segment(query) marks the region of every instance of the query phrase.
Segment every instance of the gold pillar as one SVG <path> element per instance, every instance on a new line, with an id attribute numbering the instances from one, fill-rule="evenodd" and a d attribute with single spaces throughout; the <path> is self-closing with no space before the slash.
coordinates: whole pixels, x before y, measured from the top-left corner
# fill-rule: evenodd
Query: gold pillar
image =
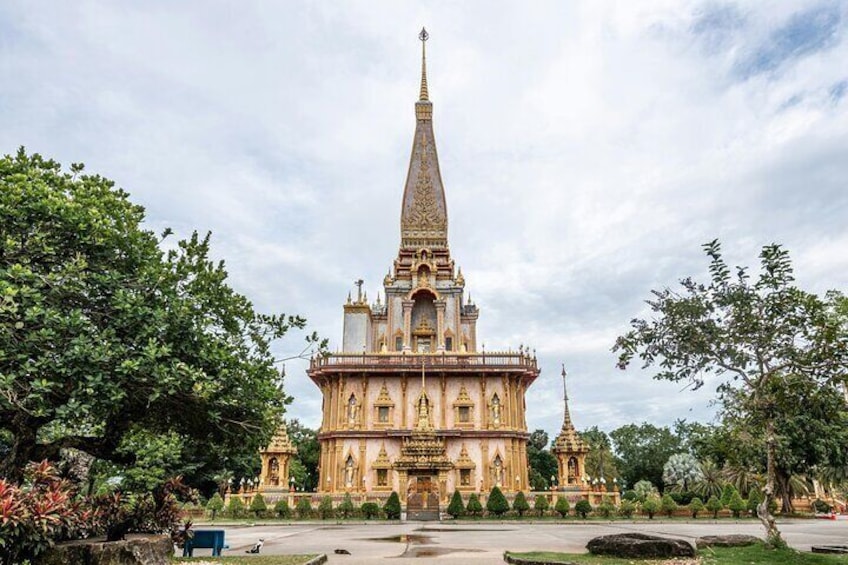
<path id="1" fill-rule="evenodd" d="M 441 426 L 443 430 L 447 428 L 446 418 L 447 410 L 446 391 L 446 387 L 447 383 L 446 377 L 443 373 L 440 378 L 441 398 Z"/>
<path id="2" fill-rule="evenodd" d="M 480 383 L 481 399 L 479 411 L 480 413 L 480 429 L 487 429 L 488 415 L 488 405 L 486 395 L 486 378 L 485 376 L 481 378 Z"/>
<path id="3" fill-rule="evenodd" d="M 408 383 L 406 374 L 401 377 L 402 399 L 402 419 L 400 427 L 401 429 L 405 429 L 407 426 L 407 385 Z"/>
<path id="4" fill-rule="evenodd" d="M 444 330 L 444 321 L 445 307 L 446 305 L 444 300 L 435 300 L 435 305 L 437 317 L 437 329 L 436 327 L 437 335 L 437 351 L 445 351 Z"/>
<path id="5" fill-rule="evenodd" d="M 414 300 L 402 300 L 403 316 L 403 342 L 404 340 L 403 349 L 405 351 L 411 351 L 411 316 L 412 308 L 414 304 Z"/>

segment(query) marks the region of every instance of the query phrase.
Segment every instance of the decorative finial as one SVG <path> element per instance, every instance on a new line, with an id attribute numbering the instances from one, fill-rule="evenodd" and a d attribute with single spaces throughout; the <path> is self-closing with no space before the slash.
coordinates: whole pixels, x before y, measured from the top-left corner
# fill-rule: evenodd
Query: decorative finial
<path id="1" fill-rule="evenodd" d="M 429 37 L 429 35 L 425 28 L 423 28 L 418 36 L 422 43 L 422 69 L 420 93 L 420 101 L 429 101 L 426 71 L 426 53 L 425 44 Z"/>
<path id="2" fill-rule="evenodd" d="M 357 303 L 362 303 L 363 298 L 362 291 L 362 287 L 364 283 L 365 282 L 361 279 L 357 279 L 354 284 L 358 287 L 358 292 Z"/>
<path id="3" fill-rule="evenodd" d="M 562 365 L 562 373 L 564 406 L 564 421 L 563 426 L 565 427 L 570 424 L 570 414 L 568 404 L 568 397 L 567 392 L 566 381 L 567 373 L 563 363 Z"/>

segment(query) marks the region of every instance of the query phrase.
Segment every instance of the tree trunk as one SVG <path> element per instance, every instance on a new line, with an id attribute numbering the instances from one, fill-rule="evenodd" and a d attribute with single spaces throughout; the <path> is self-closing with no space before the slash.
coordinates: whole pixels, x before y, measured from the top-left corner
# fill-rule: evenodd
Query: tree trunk
<path id="1" fill-rule="evenodd" d="M 785 544 L 776 525 L 776 519 L 770 512 L 769 507 L 774 497 L 775 477 L 776 473 L 775 466 L 775 446 L 776 442 L 773 419 L 769 419 L 766 426 L 767 434 L 766 442 L 767 450 L 767 480 L 764 491 L 764 498 L 757 508 L 757 514 L 766 531 L 766 545 L 773 547 L 783 547 Z"/>
<path id="2" fill-rule="evenodd" d="M 793 513 L 794 509 L 792 504 L 792 500 L 790 484 L 790 477 L 782 472 L 776 472 L 776 478 L 778 487 L 778 493 L 781 499 L 781 512 L 785 514 Z"/>
<path id="3" fill-rule="evenodd" d="M 2 459 L 0 463 L 0 477 L 4 478 L 8 481 L 15 484 L 20 484 L 24 478 L 24 471 L 28 463 L 32 460 L 36 444 L 36 430 L 34 426 L 30 427 L 27 422 L 21 422 L 16 417 L 13 434 L 13 439 L 11 447 Z"/>

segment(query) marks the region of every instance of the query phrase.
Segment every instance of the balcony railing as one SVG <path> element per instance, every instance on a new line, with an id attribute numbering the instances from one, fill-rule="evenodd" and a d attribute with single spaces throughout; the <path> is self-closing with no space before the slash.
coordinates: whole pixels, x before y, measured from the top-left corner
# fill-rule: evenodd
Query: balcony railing
<path id="1" fill-rule="evenodd" d="M 378 369 L 390 369 L 394 368 L 409 370 L 424 368 L 429 369 L 491 368 L 495 369 L 508 368 L 537 370 L 537 358 L 524 353 L 506 352 L 476 353 L 464 353 L 446 352 L 421 354 L 411 353 L 371 353 L 361 354 L 337 353 L 322 357 L 315 357 L 310 360 L 310 371 L 328 368 L 351 369 L 373 368 Z"/>

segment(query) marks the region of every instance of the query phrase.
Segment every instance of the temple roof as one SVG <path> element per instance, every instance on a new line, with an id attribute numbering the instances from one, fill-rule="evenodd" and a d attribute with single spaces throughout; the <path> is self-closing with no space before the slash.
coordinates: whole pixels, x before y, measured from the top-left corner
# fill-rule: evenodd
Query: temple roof
<path id="1" fill-rule="evenodd" d="M 261 450 L 262 453 L 279 453 L 296 454 L 297 450 L 288 437 L 285 422 L 283 422 L 277 430 L 267 447 Z"/>
<path id="2" fill-rule="evenodd" d="M 555 441 L 555 445 L 554 449 L 556 452 L 579 453 L 585 453 L 591 450 L 589 447 L 582 439 L 573 424 L 571 420 L 568 404 L 568 399 L 566 383 L 566 372 L 563 365 L 562 376 L 563 380 L 564 402 L 564 418 L 561 430 Z"/>
<path id="3" fill-rule="evenodd" d="M 429 99 L 426 71 L 426 56 L 425 47 L 428 34 L 423 28 L 419 37 L 422 41 L 422 67 L 420 96 L 415 105 L 416 117 L 416 126 L 408 173 L 402 203 L 401 226 L 401 247 L 416 249 L 424 248 L 437 249 L 447 248 L 447 208 L 434 137 L 432 121 L 432 104 Z"/>

